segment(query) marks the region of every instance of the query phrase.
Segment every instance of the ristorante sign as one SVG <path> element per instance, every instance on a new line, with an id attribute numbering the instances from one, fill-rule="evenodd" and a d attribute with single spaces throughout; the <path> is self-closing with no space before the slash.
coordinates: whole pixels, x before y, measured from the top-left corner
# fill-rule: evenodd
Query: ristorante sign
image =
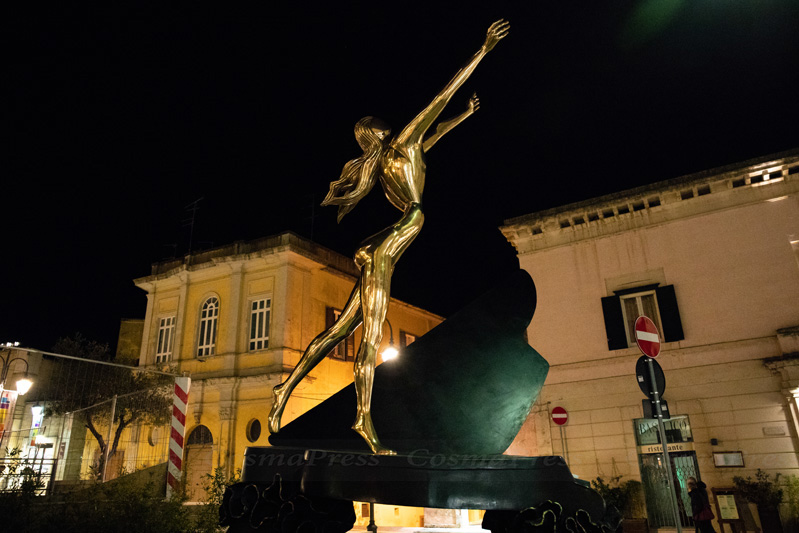
<path id="1" fill-rule="evenodd" d="M 667 452 L 674 452 L 693 451 L 694 447 L 692 442 L 685 442 L 681 443 L 669 443 L 667 446 Z M 663 452 L 661 444 L 657 444 L 653 445 L 648 445 L 638 446 L 638 454 L 654 454 Z"/>

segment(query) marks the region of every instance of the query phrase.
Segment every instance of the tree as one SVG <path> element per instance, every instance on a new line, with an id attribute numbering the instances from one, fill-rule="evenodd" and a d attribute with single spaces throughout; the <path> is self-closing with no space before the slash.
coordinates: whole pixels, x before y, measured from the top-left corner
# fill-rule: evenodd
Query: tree
<path id="1" fill-rule="evenodd" d="M 80 419 L 99 445 L 100 455 L 93 467 L 94 475 L 100 480 L 105 464 L 106 454 L 109 460 L 116 454 L 123 431 L 134 423 L 167 424 L 170 414 L 172 377 L 137 369 L 131 365 L 132 361 L 114 361 L 114 365 L 100 363 L 110 363 L 113 358 L 107 345 L 88 339 L 78 332 L 74 336 L 59 339 L 53 348 L 54 352 L 81 359 L 53 358 L 54 377 L 46 397 L 48 415 L 60 415 L 73 414 Z M 109 448 L 106 428 L 113 408 L 113 432 Z M 115 366 L 124 364 L 131 366 Z"/>

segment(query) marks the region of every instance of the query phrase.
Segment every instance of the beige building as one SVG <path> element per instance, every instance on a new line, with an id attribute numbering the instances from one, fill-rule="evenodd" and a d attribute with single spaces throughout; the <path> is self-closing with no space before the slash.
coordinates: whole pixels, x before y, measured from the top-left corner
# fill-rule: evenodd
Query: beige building
<path id="1" fill-rule="evenodd" d="M 538 402 L 510 451 L 533 455 L 564 454 L 573 472 L 584 479 L 616 476 L 644 482 L 650 526 L 674 526 L 668 510 L 656 423 L 643 417 L 641 392 L 634 371 L 640 353 L 631 334 L 635 318 L 644 313 L 655 321 L 662 334 L 661 354 L 657 359 L 666 374 L 665 397 L 673 418 L 667 423 L 667 436 L 684 501 L 691 511 L 684 484 L 687 476 L 696 475 L 711 488 L 731 487 L 733 475 L 751 475 L 759 468 L 769 472 L 799 475 L 799 149 L 683 177 L 508 220 L 500 230 L 517 250 L 521 267 L 531 273 L 538 290 L 538 308 L 528 331 L 530 342 L 552 365 Z M 568 421 L 562 433 L 549 414 L 558 405 L 568 410 Z"/>
<path id="2" fill-rule="evenodd" d="M 192 379 L 186 423 L 186 461 L 189 487 L 196 491 L 202 475 L 221 465 L 229 472 L 241 467 L 246 446 L 268 445 L 267 415 L 271 406 L 271 389 L 286 378 L 312 339 L 329 325 L 347 300 L 359 273 L 352 260 L 290 233 L 285 234 L 197 253 L 182 259 L 154 264 L 151 275 L 135 280 L 135 284 L 147 293 L 147 306 L 141 339 L 140 366 L 149 367 L 172 365 L 178 373 L 188 373 Z M 360 339 L 360 330 L 307 376 L 291 398 L 283 418 L 284 425 L 353 381 L 353 358 Z M 389 326 L 385 327 L 383 345 L 388 347 L 391 337 L 399 349 L 441 322 L 441 317 L 393 299 L 388 312 Z"/>

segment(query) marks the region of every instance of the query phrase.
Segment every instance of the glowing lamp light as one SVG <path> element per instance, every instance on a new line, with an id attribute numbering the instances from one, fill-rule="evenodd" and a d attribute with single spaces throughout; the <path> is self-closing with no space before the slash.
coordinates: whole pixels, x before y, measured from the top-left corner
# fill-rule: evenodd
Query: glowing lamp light
<path id="1" fill-rule="evenodd" d="M 389 345 L 382 353 L 382 358 L 384 362 L 394 359 L 398 356 L 399 352 L 393 345 Z"/>
<path id="2" fill-rule="evenodd" d="M 26 377 L 21 379 L 16 382 L 17 389 L 18 395 L 25 395 L 29 391 L 33 384 L 31 380 Z"/>
<path id="3" fill-rule="evenodd" d="M 2 350 L 8 353 L 4 356 L 0 353 L 0 391 L 5 390 L 6 384 L 6 380 L 8 376 L 11 365 L 18 360 L 25 364 L 24 377 L 16 382 L 17 386 L 17 391 L 19 395 L 23 395 L 27 393 L 31 387 L 33 383 L 28 377 L 28 371 L 29 365 L 27 359 L 20 357 L 12 357 L 14 354 L 14 348 L 19 346 L 19 342 L 7 342 L 3 344 L 0 342 L 0 347 L 5 348 Z"/>

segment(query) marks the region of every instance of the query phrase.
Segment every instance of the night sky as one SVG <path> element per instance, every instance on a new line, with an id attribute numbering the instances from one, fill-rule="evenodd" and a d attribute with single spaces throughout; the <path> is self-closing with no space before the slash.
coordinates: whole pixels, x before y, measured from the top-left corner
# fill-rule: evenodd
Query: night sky
<path id="1" fill-rule="evenodd" d="M 10 147 L 3 159 L 0 340 L 48 350 L 57 338 L 77 332 L 114 345 L 121 318 L 143 318 L 146 298 L 131 279 L 148 275 L 151 263 L 185 254 L 189 249 L 188 204 L 199 199 L 191 245 L 194 251 L 291 230 L 351 257 L 359 241 L 399 218 L 377 186 L 338 226 L 335 208 L 318 206 L 345 163 L 361 153 L 351 132 L 356 121 L 367 114 L 381 117 L 398 132 L 478 49 L 491 22 L 503 17 L 511 21 L 511 34 L 486 58 L 441 116 L 445 119 L 461 112 L 475 90 L 482 108 L 428 152 L 424 229 L 396 267 L 392 296 L 443 315 L 450 314 L 518 265 L 514 251 L 496 228 L 508 218 L 799 146 L 799 3 L 792 0 L 659 0 L 616 2 L 516 1 L 422 3 L 372 2 L 361 5 L 262 2 L 259 7 L 226 4 L 212 10 L 192 4 L 158 3 L 82 10 L 74 6 L 6 16 L 9 68 L 5 73 Z"/>

